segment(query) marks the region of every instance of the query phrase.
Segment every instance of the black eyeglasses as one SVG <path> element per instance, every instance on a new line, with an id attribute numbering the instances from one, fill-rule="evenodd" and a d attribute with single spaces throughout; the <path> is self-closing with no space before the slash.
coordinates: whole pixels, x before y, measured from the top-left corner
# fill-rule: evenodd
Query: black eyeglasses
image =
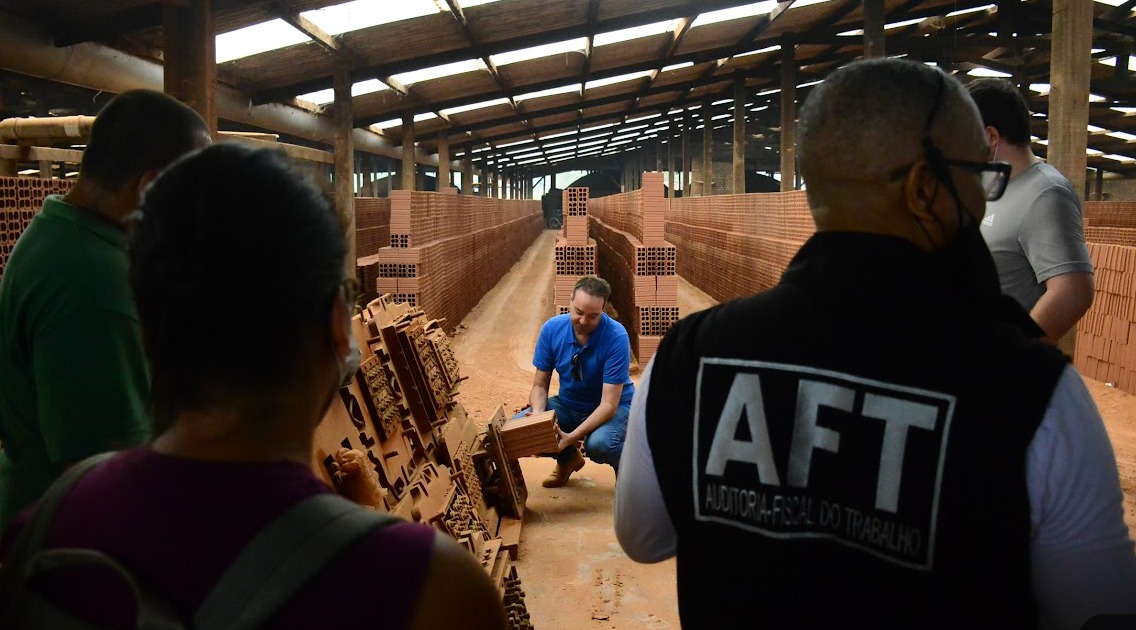
<path id="1" fill-rule="evenodd" d="M 963 160 L 947 159 L 932 141 L 932 125 L 940 107 L 945 89 L 945 76 L 938 72 L 939 87 L 935 102 L 926 120 L 923 132 L 924 151 L 933 168 L 936 164 L 963 168 L 979 176 L 986 201 L 996 201 L 1002 197 L 1007 187 L 1012 166 L 1004 162 L 978 162 Z M 947 177 L 944 183 L 948 185 L 957 198 L 957 193 L 951 180 Z"/>
<path id="2" fill-rule="evenodd" d="M 948 165 L 966 169 L 981 177 L 981 184 L 987 201 L 996 201 L 1003 196 L 1008 185 L 1012 166 L 1004 162 L 977 162 L 962 160 L 944 159 L 943 162 Z"/>
<path id="3" fill-rule="evenodd" d="M 571 357 L 571 364 L 572 368 L 571 373 L 574 379 L 582 382 L 583 378 L 582 368 L 580 362 L 580 356 L 578 352 Z"/>

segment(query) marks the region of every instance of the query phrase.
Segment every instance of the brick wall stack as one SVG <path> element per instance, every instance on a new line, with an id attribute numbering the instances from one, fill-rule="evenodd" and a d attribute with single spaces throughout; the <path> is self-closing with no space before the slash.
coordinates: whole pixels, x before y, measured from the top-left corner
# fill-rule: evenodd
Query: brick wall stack
<path id="1" fill-rule="evenodd" d="M 356 241 L 357 275 L 361 285 L 367 291 L 375 291 L 378 274 L 378 251 L 383 247 L 390 246 L 390 215 L 391 203 L 389 198 L 365 197 L 356 197 L 355 202 L 356 226 L 355 235 Z"/>
<path id="2" fill-rule="evenodd" d="M 389 245 L 380 249 L 375 256 L 376 274 L 374 290 L 381 294 L 391 294 L 396 302 L 406 302 L 428 310 L 434 316 L 445 320 L 447 327 L 454 327 L 504 275 L 542 231 L 544 224 L 539 200 L 505 200 L 432 192 L 393 191 L 391 197 Z"/>
<path id="3" fill-rule="evenodd" d="M 781 274 L 802 244 L 814 233 L 815 229 L 803 190 L 780 193 L 758 193 L 672 199 L 666 218 L 666 239 L 678 249 L 678 274 L 717 300 L 724 301 L 766 290 L 778 282 Z"/>
<path id="4" fill-rule="evenodd" d="M 558 313 L 562 314 L 568 311 L 574 285 L 582 275 L 597 275 L 597 249 L 595 240 L 589 237 L 588 210 L 589 189 L 585 187 L 573 187 L 562 190 L 562 209 L 564 221 L 554 249 L 555 263 L 554 301 Z"/>
<path id="5" fill-rule="evenodd" d="M 74 180 L 33 178 L 29 177 L 0 177 L 0 278 L 10 255 L 19 237 L 40 210 L 45 197 L 50 194 L 64 194 L 73 187 Z"/>
<path id="6" fill-rule="evenodd" d="M 1085 232 L 1095 270 L 1095 295 L 1093 305 L 1077 325 L 1075 365 L 1084 376 L 1105 382 L 1130 393 L 1136 393 L 1136 202 L 1084 202 Z"/>
<path id="7" fill-rule="evenodd" d="M 628 329 L 633 351 L 641 365 L 645 365 L 654 354 L 663 335 L 678 319 L 677 274 L 677 248 L 665 239 L 666 200 L 663 195 L 663 174 L 655 172 L 643 173 L 641 190 L 590 200 L 588 206 L 593 235 L 598 247 L 598 271 L 613 287 L 612 303 L 620 319 Z"/>

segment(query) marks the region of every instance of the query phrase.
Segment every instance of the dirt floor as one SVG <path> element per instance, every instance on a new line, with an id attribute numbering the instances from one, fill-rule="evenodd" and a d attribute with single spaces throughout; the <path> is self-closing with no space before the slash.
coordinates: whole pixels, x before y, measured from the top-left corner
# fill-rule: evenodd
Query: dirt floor
<path id="1" fill-rule="evenodd" d="M 539 630 L 595 628 L 660 630 L 679 627 L 673 560 L 647 566 L 632 562 L 620 549 L 613 533 L 611 512 L 615 478 L 611 467 L 588 462 L 566 487 L 545 490 L 540 483 L 554 465 L 549 459 L 525 458 L 521 463 L 529 493 L 517 567 L 534 625 Z M 545 231 L 517 264 L 460 324 L 453 345 L 466 381 L 462 384 L 460 399 L 472 417 L 484 422 L 501 404 L 508 415 L 526 404 L 533 374 L 531 355 L 540 326 L 553 312 L 552 296 L 555 231 Z M 1136 537 L 1136 397 L 1091 379 L 1087 383 L 1104 416 L 1116 451 L 1124 491 L 1127 523 Z M 717 303 L 709 296 L 680 277 L 679 304 L 682 316 Z"/>

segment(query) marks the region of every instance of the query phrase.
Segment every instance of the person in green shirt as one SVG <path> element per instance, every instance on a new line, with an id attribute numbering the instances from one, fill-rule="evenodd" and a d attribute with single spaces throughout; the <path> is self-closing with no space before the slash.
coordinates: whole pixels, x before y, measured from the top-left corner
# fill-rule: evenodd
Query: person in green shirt
<path id="1" fill-rule="evenodd" d="M 66 467 L 93 454 L 148 442 L 152 432 L 149 418 L 150 376 L 143 349 L 135 304 L 128 282 L 127 235 L 143 191 L 161 170 L 180 156 L 212 142 L 208 126 L 196 112 L 170 96 L 149 90 L 132 90 L 113 98 L 95 119 L 76 184 L 66 196 L 51 195 L 15 245 L 0 284 L 0 527 L 6 526 L 20 510 L 34 503 Z"/>

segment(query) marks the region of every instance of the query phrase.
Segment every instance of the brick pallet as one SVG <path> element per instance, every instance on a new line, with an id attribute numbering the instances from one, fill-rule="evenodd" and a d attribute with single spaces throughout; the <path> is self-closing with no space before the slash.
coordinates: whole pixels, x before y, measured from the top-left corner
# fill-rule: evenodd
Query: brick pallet
<path id="1" fill-rule="evenodd" d="M 663 195 L 663 178 L 662 173 L 643 173 L 641 190 L 590 200 L 588 207 L 593 236 L 598 247 L 599 273 L 613 285 L 612 302 L 629 334 L 633 351 L 640 365 L 645 365 L 654 354 L 663 335 L 679 318 L 677 292 L 678 254 L 676 247 L 665 239 L 666 200 Z"/>
<path id="2" fill-rule="evenodd" d="M 1122 202 L 1088 201 L 1083 203 L 1083 218 L 1086 226 L 1136 229 L 1136 202 Z"/>
<path id="3" fill-rule="evenodd" d="M 502 200 L 428 192 L 394 191 L 391 198 L 390 246 L 382 248 L 372 258 L 360 259 L 362 280 L 380 294 L 391 294 L 393 300 L 425 308 L 454 327 L 501 278 L 544 229 L 539 201 Z"/>
<path id="4" fill-rule="evenodd" d="M 798 249 L 815 231 L 803 190 L 781 193 L 761 193 L 673 199 L 666 217 L 666 237 L 678 250 L 678 273 L 718 301 L 725 301 L 765 290 L 774 286 Z"/>
<path id="5" fill-rule="evenodd" d="M 391 202 L 389 198 L 356 197 L 355 201 L 356 229 L 356 256 L 360 258 L 374 255 L 383 247 L 389 246 L 390 240 L 390 224 Z"/>
<path id="6" fill-rule="evenodd" d="M 568 312 L 573 289 L 580 277 L 587 275 L 597 275 L 597 245 L 595 240 L 589 237 L 589 224 L 588 211 L 589 191 L 588 187 L 573 187 L 562 190 L 562 203 L 564 222 L 554 247 L 555 273 L 553 302 L 558 314 L 563 314 Z"/>
<path id="7" fill-rule="evenodd" d="M 1094 266 L 1096 292 L 1092 306 L 1077 324 L 1075 366 L 1085 376 L 1109 383 L 1126 392 L 1136 393 L 1136 247 L 1089 242 L 1089 251 Z"/>
<path id="8" fill-rule="evenodd" d="M 40 210 L 45 197 L 50 194 L 66 194 L 74 184 L 74 180 L 33 178 L 29 177 L 0 177 L 0 278 L 15 245 L 20 236 Z"/>

